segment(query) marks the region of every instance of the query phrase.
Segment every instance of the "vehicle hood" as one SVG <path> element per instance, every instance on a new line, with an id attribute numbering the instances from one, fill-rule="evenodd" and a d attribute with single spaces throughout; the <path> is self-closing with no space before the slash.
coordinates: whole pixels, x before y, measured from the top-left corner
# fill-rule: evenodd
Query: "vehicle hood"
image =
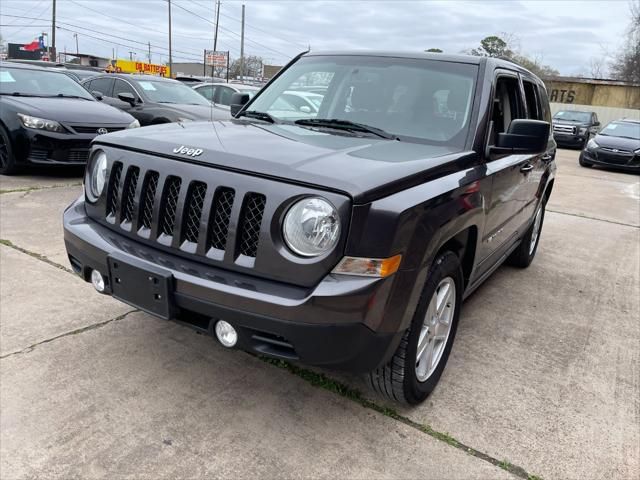
<path id="1" fill-rule="evenodd" d="M 595 138 L 596 143 L 601 147 L 623 150 L 632 151 L 640 149 L 640 140 L 598 134 Z"/>
<path id="2" fill-rule="evenodd" d="M 451 147 L 422 144 L 347 135 L 338 135 L 287 124 L 270 124 L 237 120 L 211 122 L 177 123 L 148 127 L 115 133 L 96 139 L 95 143 L 104 143 L 186 161 L 209 164 L 221 168 L 280 179 L 346 193 L 356 200 L 366 200 L 390 194 L 400 186 L 405 187 L 422 182 L 429 177 L 459 170 L 454 161 L 473 160 L 477 155 L 473 152 L 462 152 Z M 197 155 L 176 153 L 180 147 L 202 151 Z"/>
<path id="3" fill-rule="evenodd" d="M 9 106 L 17 112 L 65 123 L 88 124 L 129 124 L 134 121 L 133 117 L 127 113 L 104 103 L 79 99 L 62 98 L 22 97 L 2 96 L 2 106 Z"/>
<path id="4" fill-rule="evenodd" d="M 179 104 L 169 104 L 157 103 L 156 106 L 166 110 L 168 110 L 176 114 L 176 117 L 192 119 L 193 120 L 210 120 L 213 114 L 215 119 L 215 114 L 210 106 L 201 105 Z"/>

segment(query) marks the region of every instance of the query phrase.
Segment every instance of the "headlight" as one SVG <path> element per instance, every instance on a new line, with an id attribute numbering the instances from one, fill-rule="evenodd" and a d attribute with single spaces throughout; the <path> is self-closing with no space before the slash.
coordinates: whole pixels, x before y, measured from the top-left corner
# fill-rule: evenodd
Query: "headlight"
<path id="1" fill-rule="evenodd" d="M 587 128 L 585 127 L 580 127 L 579 130 L 579 134 L 581 134 L 581 135 L 586 133 L 587 132 Z"/>
<path id="2" fill-rule="evenodd" d="M 61 125 L 57 121 L 49 120 L 18 113 L 18 116 L 22 123 L 25 127 L 34 129 L 43 130 L 61 133 L 65 131 Z"/>
<path id="3" fill-rule="evenodd" d="M 284 239 L 288 247 L 296 254 L 307 257 L 319 256 L 332 250 L 338 242 L 340 231 L 340 221 L 338 213 L 334 206 L 325 199 L 318 197 L 310 197 L 299 201 L 290 208 L 284 219 L 283 230 Z"/>
<path id="4" fill-rule="evenodd" d="M 106 182 L 107 162 L 107 157 L 105 152 L 98 149 L 92 157 L 89 167 L 88 178 L 88 191 L 90 200 L 95 201 L 99 198 L 103 191 Z"/>
<path id="5" fill-rule="evenodd" d="M 634 151 L 635 154 L 640 154 L 640 148 L 635 150 Z"/>
<path id="6" fill-rule="evenodd" d="M 591 139 L 587 144 L 587 149 L 595 149 L 599 147 L 600 146 L 596 143 L 595 139 Z"/>
<path id="7" fill-rule="evenodd" d="M 127 127 L 127 129 L 135 128 L 139 128 L 140 126 L 140 124 L 138 120 L 136 118 L 134 121 L 130 123 Z"/>

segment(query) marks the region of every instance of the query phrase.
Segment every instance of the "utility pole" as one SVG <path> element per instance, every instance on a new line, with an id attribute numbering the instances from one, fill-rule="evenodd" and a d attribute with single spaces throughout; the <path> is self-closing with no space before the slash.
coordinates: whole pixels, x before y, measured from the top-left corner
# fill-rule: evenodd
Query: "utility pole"
<path id="1" fill-rule="evenodd" d="M 131 51 L 129 51 L 130 59 L 131 62 L 133 59 L 133 52 Z"/>
<path id="2" fill-rule="evenodd" d="M 169 68 L 170 76 L 174 75 L 173 74 L 172 57 L 172 32 L 171 9 L 171 0 L 167 0 L 168 4 L 168 10 L 169 32 Z"/>
<path id="3" fill-rule="evenodd" d="M 220 10 L 220 4 L 221 4 L 220 0 L 217 1 L 216 20 L 215 24 L 214 45 L 214 51 L 217 51 L 217 47 L 218 29 Z"/>
<path id="4" fill-rule="evenodd" d="M 76 47 L 76 54 L 78 57 L 79 53 L 78 38 L 78 34 L 76 33 L 74 33 L 73 36 L 75 37 Z"/>
<path id="5" fill-rule="evenodd" d="M 241 36 L 241 40 L 240 63 L 240 81 L 243 82 L 244 72 L 244 42 L 245 20 L 245 6 L 243 3 L 242 7 L 242 11 Z"/>
<path id="6" fill-rule="evenodd" d="M 149 41 L 148 43 L 148 61 L 150 65 L 151 63 L 151 45 Z"/>
<path id="7" fill-rule="evenodd" d="M 52 7 L 52 17 L 51 40 L 51 48 L 49 54 L 49 60 L 55 62 L 56 60 L 56 0 L 53 0 Z"/>

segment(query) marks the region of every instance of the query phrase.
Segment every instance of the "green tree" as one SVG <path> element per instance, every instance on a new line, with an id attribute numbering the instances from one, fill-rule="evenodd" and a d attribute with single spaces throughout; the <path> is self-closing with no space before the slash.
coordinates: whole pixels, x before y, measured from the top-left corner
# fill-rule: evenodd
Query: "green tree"
<path id="1" fill-rule="evenodd" d="M 262 69 L 263 61 L 262 57 L 250 55 L 244 57 L 244 77 L 260 77 L 262 74 Z M 240 60 L 239 58 L 232 61 L 230 65 L 229 72 L 229 78 L 236 78 L 241 75 L 240 68 Z"/>
<path id="2" fill-rule="evenodd" d="M 443 53 L 443 50 L 438 48 L 430 48 L 426 50 L 425 51 L 425 52 L 432 53 Z"/>
<path id="3" fill-rule="evenodd" d="M 615 55 L 611 64 L 611 72 L 614 78 L 638 84 L 640 84 L 640 0 L 631 0 L 629 3 L 631 16 L 631 20 L 627 30 L 626 40 L 620 52 Z"/>
<path id="4" fill-rule="evenodd" d="M 502 38 L 496 35 L 492 35 L 486 37 L 480 41 L 480 46 L 471 50 L 470 54 L 475 56 L 490 57 L 498 57 L 509 58 L 513 55 L 513 51 L 509 47 L 506 41 Z"/>

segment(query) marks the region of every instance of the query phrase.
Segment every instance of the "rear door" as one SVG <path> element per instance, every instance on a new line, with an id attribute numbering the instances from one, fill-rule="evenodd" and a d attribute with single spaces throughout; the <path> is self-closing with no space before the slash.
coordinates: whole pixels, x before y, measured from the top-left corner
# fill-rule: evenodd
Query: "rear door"
<path id="1" fill-rule="evenodd" d="M 486 159 L 487 174 L 492 180 L 491 192 L 489 204 L 485 206 L 486 216 L 480 251 L 481 262 L 478 268 L 480 274 L 487 270 L 505 253 L 518 237 L 521 232 L 523 212 L 527 206 L 528 177 L 534 168 L 531 155 L 510 154 L 506 155 L 492 155 Z M 520 79 L 517 73 L 505 70 L 498 70 L 494 76 L 491 112 L 486 152 L 495 144 L 499 133 L 507 132 L 512 120 L 526 117 L 526 111 Z"/>

